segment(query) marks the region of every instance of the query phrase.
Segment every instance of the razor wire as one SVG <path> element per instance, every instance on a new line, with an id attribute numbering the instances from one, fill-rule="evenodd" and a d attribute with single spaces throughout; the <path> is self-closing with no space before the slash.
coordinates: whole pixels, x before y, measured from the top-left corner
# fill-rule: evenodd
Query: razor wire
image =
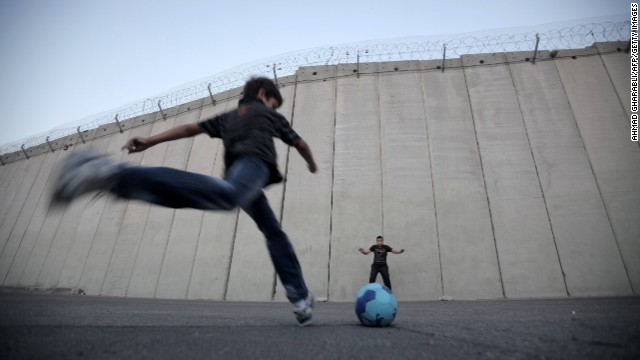
<path id="1" fill-rule="evenodd" d="M 48 132 L 18 141 L 0 146 L 0 156 L 35 146 L 79 132 L 97 128 L 102 125 L 124 120 L 158 111 L 160 107 L 166 109 L 242 86 L 247 79 L 253 76 L 265 76 L 271 78 L 294 75 L 300 67 L 371 62 L 380 62 L 456 58 L 463 55 L 502 52 L 533 51 L 534 44 L 539 41 L 538 50 L 578 49 L 590 46 L 595 42 L 630 41 L 630 21 L 624 20 L 624 16 L 608 17 L 611 21 L 579 24 L 554 28 L 549 25 L 543 27 L 542 31 L 526 31 L 515 33 L 492 34 L 487 32 L 435 37 L 417 37 L 371 41 L 308 49 L 283 54 L 247 63 L 164 92 L 150 98 L 71 123 L 65 124 Z"/>

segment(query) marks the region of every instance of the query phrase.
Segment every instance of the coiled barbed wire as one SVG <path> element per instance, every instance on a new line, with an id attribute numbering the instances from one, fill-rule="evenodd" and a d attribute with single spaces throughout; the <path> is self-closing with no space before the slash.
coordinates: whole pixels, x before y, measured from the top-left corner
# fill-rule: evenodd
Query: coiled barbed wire
<path id="1" fill-rule="evenodd" d="M 26 148 L 42 145 L 48 140 L 55 140 L 76 133 L 78 125 L 84 130 L 93 129 L 106 124 L 113 123 L 117 114 L 121 121 L 157 111 L 159 103 L 165 109 L 209 96 L 209 91 L 214 94 L 242 86 L 250 76 L 262 76 L 273 77 L 274 67 L 278 77 L 293 75 L 302 66 L 334 65 L 361 62 L 376 62 L 442 59 L 445 45 L 447 58 L 454 58 L 470 54 L 504 52 L 527 51 L 532 50 L 538 34 L 539 38 L 538 50 L 576 49 L 590 46 L 595 42 L 626 41 L 630 39 L 630 20 L 622 21 L 618 15 L 616 21 L 581 24 L 554 29 L 547 29 L 543 32 L 530 31 L 512 34 L 471 35 L 452 37 L 444 36 L 437 40 L 418 37 L 365 42 L 309 49 L 287 53 L 245 64 L 162 93 L 141 102 L 137 102 L 72 123 L 65 124 L 47 133 L 0 146 L 0 155 L 8 154 Z"/>

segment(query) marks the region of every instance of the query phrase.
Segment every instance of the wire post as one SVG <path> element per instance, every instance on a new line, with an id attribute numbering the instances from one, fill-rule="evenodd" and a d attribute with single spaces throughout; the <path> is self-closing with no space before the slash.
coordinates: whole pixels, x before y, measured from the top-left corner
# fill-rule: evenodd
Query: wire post
<path id="1" fill-rule="evenodd" d="M 21 148 L 27 160 L 28 158 L 29 160 L 29 157 L 25 149 L 24 148 L 24 143 L 23 145 L 22 143 Z"/>
<path id="2" fill-rule="evenodd" d="M 545 37 L 545 49 L 582 49 L 596 41 L 623 41 L 618 46 L 626 52 L 630 52 L 632 43 L 629 38 L 629 18 L 620 19 L 611 17 L 607 22 L 596 24 L 583 22 L 581 26 L 575 26 L 571 23 L 556 23 L 553 28 L 538 29 L 542 34 L 530 32 L 515 32 L 505 29 L 507 33 L 485 37 L 477 34 L 455 37 L 443 37 L 439 40 L 433 41 L 428 38 L 404 39 L 365 44 L 359 43 L 332 46 L 327 48 L 318 48 L 281 55 L 245 65 L 240 68 L 219 73 L 205 81 L 211 83 L 209 96 L 214 96 L 214 101 L 221 97 L 218 93 L 230 88 L 241 87 L 246 79 L 245 74 L 262 74 L 277 77 L 290 75 L 293 69 L 303 66 L 340 65 L 341 71 L 350 76 L 359 71 L 360 55 L 366 56 L 365 62 L 389 62 L 398 60 L 405 61 L 407 56 L 415 60 L 442 60 L 441 66 L 432 65 L 446 74 L 446 41 L 452 42 L 454 47 L 454 57 L 476 53 L 493 53 L 513 51 L 513 46 L 526 52 L 532 35 L 536 36 L 535 43 L 537 50 L 534 55 L 526 55 L 527 62 L 538 64 L 537 52 L 542 51 L 539 44 L 540 38 Z M 189 90 L 181 87 L 161 95 L 172 107 L 181 101 L 186 102 L 205 97 L 201 88 L 203 83 L 191 83 Z M 141 108 L 142 113 L 157 116 L 153 103 L 158 103 L 159 97 L 152 97 L 140 102 L 133 103 L 115 111 L 129 114 L 133 111 L 137 114 Z M 7 163 L 14 162 L 9 153 L 20 153 L 18 142 L 11 144 L 0 144 L 0 152 L 7 153 Z M 44 145 L 47 133 L 29 138 L 25 143 L 35 145 Z M 354 50 L 358 52 L 358 70 L 351 68 L 351 54 Z M 372 46 L 373 57 L 369 60 L 366 49 L 367 46 Z M 556 50 L 547 56 L 543 51 L 543 61 L 558 54 Z M 438 56 L 437 44 L 443 44 L 442 55 Z M 55 150 L 64 148 L 64 140 L 60 140 Z M 275 64 L 276 68 L 272 69 L 272 74 L 268 74 L 266 67 Z M 169 113 L 156 104 L 166 119 Z M 94 129 L 93 124 L 81 124 L 85 127 Z M 213 94 L 213 83 L 216 83 L 216 94 Z M 97 121 L 98 115 L 94 115 L 93 121 Z M 281 69 L 283 74 L 277 74 Z M 176 115 L 174 110 L 171 115 Z M 217 101 L 213 102 L 217 106 Z"/>
<path id="3" fill-rule="evenodd" d="M 49 136 L 47 136 L 46 139 L 46 141 L 52 152 L 56 152 L 55 151 L 52 146 L 49 140 Z"/>
<path id="4" fill-rule="evenodd" d="M 160 104 L 161 102 L 161 100 L 159 100 L 157 106 L 158 104 L 158 107 L 161 113 L 164 120 L 166 120 L 166 116 L 167 117 L 162 108 Z"/>
<path id="5" fill-rule="evenodd" d="M 80 131 L 80 126 L 77 127 L 77 133 L 79 134 L 80 140 L 81 138 L 83 145 L 85 142 L 85 141 Z"/>
<path id="6" fill-rule="evenodd" d="M 119 129 L 119 132 L 122 133 L 124 132 L 121 126 L 119 121 L 118 120 L 118 114 L 116 114 L 115 117 L 115 121 Z"/>
<path id="7" fill-rule="evenodd" d="M 212 105 L 215 106 L 216 104 L 216 102 L 213 96 L 211 89 L 211 83 L 209 83 L 208 86 L 208 90 L 210 98 L 212 102 Z"/>
<path id="8" fill-rule="evenodd" d="M 0 163 L 3 167 L 5 164 L 2 160 L 2 157 L 0 154 Z"/>
<path id="9" fill-rule="evenodd" d="M 358 50 L 357 53 L 357 67 L 356 71 L 357 75 L 357 78 L 359 78 L 359 64 L 360 54 L 360 50 Z"/>
<path id="10" fill-rule="evenodd" d="M 276 86 L 279 87 L 277 75 L 276 70 L 276 65 L 274 62 L 273 67 L 273 73 L 275 81 Z"/>
<path id="11" fill-rule="evenodd" d="M 146 105 L 147 101 L 152 102 L 152 100 L 148 98 L 143 102 L 142 110 L 143 114 L 145 109 L 146 109 Z"/>
<path id="12" fill-rule="evenodd" d="M 447 43 L 443 44 L 443 50 L 442 67 L 442 71 L 444 74 L 445 68 L 446 51 L 446 44 Z"/>
<path id="13" fill-rule="evenodd" d="M 535 64 L 537 55 L 539 42 L 540 38 L 538 33 L 536 33 L 536 41 L 534 53 L 533 57 L 532 64 Z"/>

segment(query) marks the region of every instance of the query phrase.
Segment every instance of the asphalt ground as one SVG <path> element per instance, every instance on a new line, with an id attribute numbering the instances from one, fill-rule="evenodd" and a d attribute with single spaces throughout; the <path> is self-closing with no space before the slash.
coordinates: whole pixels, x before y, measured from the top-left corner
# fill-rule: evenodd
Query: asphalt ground
<path id="1" fill-rule="evenodd" d="M 398 314 L 392 326 L 385 328 L 371 328 L 360 325 L 355 315 L 353 303 L 316 303 L 314 325 L 300 328 L 295 321 L 289 304 L 277 302 L 231 302 L 118 298 L 24 293 L 0 293 L 0 359 L 395 359 L 640 359 L 640 297 L 526 300 L 420 302 L 400 302 Z"/>

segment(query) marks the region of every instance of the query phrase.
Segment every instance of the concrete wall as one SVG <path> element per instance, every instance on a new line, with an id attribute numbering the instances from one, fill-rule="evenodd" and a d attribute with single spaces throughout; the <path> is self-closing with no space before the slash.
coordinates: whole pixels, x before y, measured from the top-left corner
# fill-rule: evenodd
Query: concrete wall
<path id="1" fill-rule="evenodd" d="M 406 253 L 388 256 L 393 287 L 400 300 L 433 300 L 445 296 L 462 299 L 629 295 L 640 292 L 640 147 L 629 140 L 629 55 L 619 50 L 627 44 L 606 43 L 580 50 L 561 50 L 554 59 L 546 52 L 539 53 L 536 65 L 527 60 L 531 53 L 478 54 L 448 60 L 442 72 L 440 60 L 302 67 L 295 76 L 279 79 L 286 104 L 280 110 L 312 147 L 320 172 L 311 175 L 297 152 L 278 142 L 279 164 L 288 181 L 268 188 L 266 195 L 297 250 L 309 287 L 317 296 L 332 301 L 352 301 L 358 289 L 367 282 L 372 255 L 362 256 L 356 249 L 372 245 L 377 235 L 385 235 L 386 243 Z M 49 208 L 48 189 L 58 163 L 71 152 L 93 146 L 134 164 L 166 166 L 217 176 L 223 173 L 222 144 L 204 135 L 159 145 L 141 154 L 126 155 L 119 150 L 129 137 L 155 134 L 177 125 L 196 122 L 234 107 L 240 94 L 237 89 L 208 98 L 122 122 L 123 132 L 114 124 L 55 141 L 52 149 L 44 145 L 18 153 L 4 155 L 0 173 L 0 279 L 4 288 L 81 288 L 89 295 L 230 300 L 285 301 L 284 291 L 274 272 L 261 235 L 249 217 L 238 210 L 226 213 L 167 209 L 138 202 L 85 197 L 58 211 Z"/>

